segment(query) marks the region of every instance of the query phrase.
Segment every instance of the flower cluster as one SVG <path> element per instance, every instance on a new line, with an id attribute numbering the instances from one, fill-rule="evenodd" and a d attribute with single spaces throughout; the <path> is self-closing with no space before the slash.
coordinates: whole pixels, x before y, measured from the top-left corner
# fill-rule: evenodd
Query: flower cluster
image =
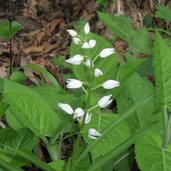
<path id="1" fill-rule="evenodd" d="M 112 94 L 109 95 L 105 96 L 104 96 L 99 99 L 96 105 L 89 109 L 85 111 L 81 108 L 80 107 L 73 110 L 73 108 L 68 104 L 63 103 L 59 103 L 58 106 L 60 108 L 68 114 L 73 115 L 73 119 L 77 119 L 79 121 L 78 122 L 86 124 L 90 123 L 92 114 L 90 113 L 93 109 L 97 107 L 104 108 L 111 104 L 112 100 Z M 93 73 L 94 77 L 98 77 L 103 76 L 103 71 L 99 68 L 95 68 L 95 61 L 99 58 L 106 58 L 115 53 L 115 52 L 114 48 L 106 48 L 102 50 L 101 50 L 99 54 L 92 60 L 80 54 L 76 54 L 76 55 L 66 60 L 67 63 L 74 65 L 79 65 L 84 64 L 89 68 L 91 68 L 91 73 L 93 69 Z M 71 36 L 74 43 L 78 45 L 79 43 L 81 46 L 81 48 L 87 49 L 91 49 L 95 47 L 96 45 L 96 40 L 93 39 L 87 40 L 87 37 L 86 40 L 80 36 L 78 34 L 75 30 L 69 29 L 68 32 Z M 84 86 L 86 86 L 85 83 L 80 80 L 74 79 L 67 79 L 66 84 L 66 88 L 70 89 L 74 89 L 81 88 L 85 90 Z M 117 87 L 120 86 L 120 82 L 115 80 L 108 80 L 100 84 L 90 90 L 93 91 L 98 88 L 102 87 L 105 89 L 112 89 Z M 93 128 L 90 128 L 88 132 L 88 137 L 92 139 L 97 139 L 101 134 Z M 84 27 L 84 32 L 86 36 L 90 33 L 90 28 L 89 23 L 86 23 Z"/>

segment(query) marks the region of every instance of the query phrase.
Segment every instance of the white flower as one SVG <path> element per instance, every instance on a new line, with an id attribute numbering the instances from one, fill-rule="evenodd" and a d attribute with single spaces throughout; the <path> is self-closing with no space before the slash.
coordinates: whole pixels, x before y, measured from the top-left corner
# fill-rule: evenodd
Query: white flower
<path id="1" fill-rule="evenodd" d="M 75 44 L 79 44 L 81 41 L 82 40 L 77 37 L 73 37 L 72 39 L 74 43 Z"/>
<path id="2" fill-rule="evenodd" d="M 115 53 L 115 49 L 113 48 L 106 48 L 102 50 L 99 55 L 101 58 L 105 58 L 109 56 L 114 53 Z"/>
<path id="3" fill-rule="evenodd" d="M 85 124 L 86 124 L 90 123 L 92 114 L 86 113 Z"/>
<path id="4" fill-rule="evenodd" d="M 90 27 L 88 22 L 87 22 L 84 27 L 84 33 L 88 35 L 90 32 Z"/>
<path id="5" fill-rule="evenodd" d="M 80 81 L 76 79 L 67 79 L 66 83 L 67 83 L 66 87 L 69 89 L 74 89 L 82 87 L 82 84 L 84 84 Z"/>
<path id="6" fill-rule="evenodd" d="M 92 39 L 88 42 L 84 42 L 82 46 L 82 48 L 86 49 L 90 49 L 95 47 L 96 43 L 96 40 Z"/>
<path id="7" fill-rule="evenodd" d="M 82 55 L 78 54 L 76 55 L 71 58 L 66 60 L 66 62 L 72 64 L 76 65 L 80 65 L 84 58 Z"/>
<path id="8" fill-rule="evenodd" d="M 112 96 L 112 94 L 111 94 L 107 96 L 103 96 L 98 102 L 98 105 L 102 108 L 104 108 L 109 105 L 112 101 L 112 99 L 110 99 Z"/>
<path id="9" fill-rule="evenodd" d="M 74 114 L 73 113 L 73 110 L 70 105 L 62 103 L 58 103 L 58 107 L 59 107 L 63 110 L 70 115 Z"/>
<path id="10" fill-rule="evenodd" d="M 66 31 L 73 37 L 77 36 L 77 32 L 75 30 L 69 29 Z"/>
<path id="11" fill-rule="evenodd" d="M 91 64 L 93 68 L 94 66 L 94 65 L 90 59 L 86 59 L 86 62 L 85 63 L 87 67 L 91 67 Z"/>
<path id="12" fill-rule="evenodd" d="M 108 80 L 106 81 L 102 84 L 103 88 L 108 89 L 112 89 L 116 87 L 120 86 L 120 82 L 118 81 L 112 80 Z"/>
<path id="13" fill-rule="evenodd" d="M 100 133 L 96 130 L 94 128 L 90 128 L 88 131 L 88 137 L 92 139 L 96 139 L 101 136 L 101 133 Z"/>
<path id="14" fill-rule="evenodd" d="M 85 113 L 83 109 L 82 108 L 79 108 L 75 109 L 74 113 L 74 117 L 72 118 L 76 118 L 84 116 Z"/>
<path id="15" fill-rule="evenodd" d="M 97 67 L 94 71 L 94 76 L 97 77 L 104 75 L 103 74 L 103 72 L 98 68 Z"/>

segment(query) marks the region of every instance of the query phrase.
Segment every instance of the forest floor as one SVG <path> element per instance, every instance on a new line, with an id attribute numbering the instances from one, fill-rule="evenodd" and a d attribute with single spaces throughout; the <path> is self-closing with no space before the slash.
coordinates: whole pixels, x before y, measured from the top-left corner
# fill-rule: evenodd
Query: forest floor
<path id="1" fill-rule="evenodd" d="M 23 65 L 30 64 L 35 64 L 45 68 L 55 76 L 58 81 L 59 75 L 58 68 L 51 62 L 54 56 L 62 56 L 67 57 L 69 53 L 69 47 L 71 40 L 69 34 L 65 31 L 68 29 L 73 28 L 76 22 L 85 20 L 89 21 L 91 27 L 91 31 L 101 35 L 106 38 L 111 38 L 112 35 L 98 19 L 96 12 L 98 10 L 107 12 L 113 15 L 127 15 L 131 17 L 133 26 L 137 29 L 142 27 L 142 21 L 147 14 L 156 22 L 154 18 L 155 7 L 160 3 L 171 7 L 171 2 L 167 0 L 159 0 L 161 1 L 153 0 L 115 0 L 111 1 L 106 5 L 100 5 L 96 3 L 96 0 L 48 0 L 5 0 L 7 1 L 0 0 L 0 23 L 6 19 L 10 19 L 15 20 L 22 24 L 24 28 L 14 37 L 12 39 L 12 44 L 9 42 L 5 42 L 0 39 L 0 78 L 8 77 L 9 60 L 10 56 L 9 51 L 11 45 L 12 49 L 13 67 L 21 70 Z M 127 45 L 122 40 L 118 40 L 112 43 L 118 53 L 122 53 L 125 49 Z M 30 77 L 35 73 L 27 70 L 26 75 Z"/>

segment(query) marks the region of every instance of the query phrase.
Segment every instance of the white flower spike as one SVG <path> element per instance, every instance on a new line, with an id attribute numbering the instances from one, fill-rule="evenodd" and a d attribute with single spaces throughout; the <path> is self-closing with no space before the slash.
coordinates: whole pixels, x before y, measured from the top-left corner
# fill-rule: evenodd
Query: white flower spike
<path id="1" fill-rule="evenodd" d="M 73 114 L 73 110 L 71 106 L 67 104 L 63 103 L 58 103 L 58 107 L 59 107 L 67 113 L 67 114 L 72 115 Z"/>
<path id="2" fill-rule="evenodd" d="M 112 99 L 110 99 L 112 96 L 112 94 L 111 94 L 107 96 L 103 96 L 98 102 L 98 105 L 102 108 L 104 108 L 109 105 L 112 101 Z"/>
<path id="3" fill-rule="evenodd" d="M 75 79 L 67 79 L 66 84 L 67 82 L 66 88 L 70 89 L 74 89 L 82 87 L 83 83 L 79 80 Z"/>
<path id="4" fill-rule="evenodd" d="M 100 133 L 96 130 L 94 128 L 90 128 L 88 131 L 88 137 L 95 140 L 96 139 L 101 136 L 101 133 Z"/>
<path id="5" fill-rule="evenodd" d="M 75 30 L 69 29 L 67 31 L 72 37 L 76 37 L 77 36 L 77 32 Z"/>
<path id="6" fill-rule="evenodd" d="M 114 53 L 115 53 L 115 49 L 113 48 L 106 48 L 102 50 L 99 55 L 101 58 L 105 58 L 109 56 Z"/>
<path id="7" fill-rule="evenodd" d="M 74 44 L 75 44 L 77 45 L 81 43 L 81 39 L 80 39 L 77 37 L 73 37 L 72 39 Z"/>
<path id="8" fill-rule="evenodd" d="M 103 72 L 98 68 L 97 67 L 94 71 L 94 76 L 97 77 L 104 75 L 103 74 Z"/>
<path id="9" fill-rule="evenodd" d="M 72 118 L 78 118 L 84 116 L 85 113 L 83 109 L 81 108 L 77 108 L 74 112 L 74 117 Z"/>
<path id="10" fill-rule="evenodd" d="M 66 60 L 66 62 L 74 65 L 80 65 L 84 58 L 82 55 L 78 54 L 76 55 L 75 56 L 71 58 Z"/>
<path id="11" fill-rule="evenodd" d="M 87 22 L 84 27 L 84 33 L 88 35 L 90 32 L 90 27 L 88 22 Z"/>
<path id="12" fill-rule="evenodd" d="M 108 89 L 112 89 L 116 87 L 120 86 L 120 82 L 115 80 L 108 80 L 106 81 L 102 84 L 103 88 Z"/>
<path id="13" fill-rule="evenodd" d="M 82 46 L 83 49 L 89 49 L 94 48 L 96 44 L 96 40 L 92 39 L 88 42 L 84 42 Z"/>

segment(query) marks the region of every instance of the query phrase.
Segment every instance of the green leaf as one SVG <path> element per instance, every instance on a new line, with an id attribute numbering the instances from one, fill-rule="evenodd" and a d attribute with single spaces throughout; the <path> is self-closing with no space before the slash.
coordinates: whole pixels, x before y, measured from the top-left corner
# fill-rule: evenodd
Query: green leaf
<path id="1" fill-rule="evenodd" d="M 121 16 L 113 16 L 106 13 L 98 12 L 98 16 L 101 22 L 105 24 L 111 31 L 112 33 L 116 34 L 117 37 L 119 37 L 124 40 L 128 42 L 128 41 L 133 33 L 134 31 L 132 25 L 131 19 L 129 17 Z"/>
<path id="2" fill-rule="evenodd" d="M 98 140 L 94 141 L 91 141 L 85 149 L 81 154 L 77 160 L 76 163 L 85 157 L 88 153 L 89 152 L 102 140 L 100 139 L 106 138 L 107 135 L 110 134 L 111 131 L 118 125 L 123 121 L 124 121 L 133 114 L 134 114 L 135 111 L 142 105 L 146 103 L 150 100 L 151 100 L 152 96 L 147 96 L 149 97 L 146 97 L 142 99 L 128 110 L 124 114 L 119 116 L 118 119 L 114 122 L 113 122 L 106 127 L 103 131 L 102 134 L 104 136 L 99 137 Z"/>
<path id="3" fill-rule="evenodd" d="M 53 168 L 58 171 L 63 171 L 64 165 L 67 163 L 63 160 L 56 160 L 58 161 L 53 161 L 48 164 Z"/>
<path id="4" fill-rule="evenodd" d="M 129 131 L 129 126 L 127 121 L 123 121 L 125 122 L 122 122 L 110 131 L 111 132 L 107 134 L 91 151 L 92 159 L 95 159 L 99 157 L 103 156 L 109 152 L 120 144 L 124 141 L 131 136 L 130 129 Z M 106 114 L 101 114 L 99 132 L 103 132 L 108 126 L 116 121 L 119 117 L 117 114 L 113 114 L 105 113 Z M 94 129 L 98 130 L 99 121 L 99 117 L 97 113 L 95 113 L 92 117 L 90 124 L 86 125 L 85 130 L 85 132 L 88 132 L 88 129 L 91 128 L 96 128 Z M 88 138 L 86 133 L 86 135 L 83 137 L 88 141 L 93 141 Z M 103 134 L 102 135 L 103 137 Z M 123 136 L 120 136 L 121 135 Z"/>
<path id="5" fill-rule="evenodd" d="M 117 99 L 118 109 L 119 113 L 123 113 L 128 110 L 127 109 L 128 107 L 133 105 L 137 103 L 144 97 L 153 93 L 153 85 L 148 81 L 143 78 L 142 78 L 137 74 L 135 73 L 129 80 L 127 83 L 127 84 L 117 97 Z M 154 103 L 154 98 L 152 98 L 148 103 L 143 105 L 137 109 L 136 114 L 137 115 L 132 116 L 130 120 L 130 125 L 134 125 L 136 129 L 137 128 L 141 128 L 153 121 Z"/>
<path id="6" fill-rule="evenodd" d="M 54 77 L 53 75 L 43 68 L 35 65 L 33 64 L 29 64 L 23 67 L 25 68 L 29 68 L 39 73 L 44 75 L 52 84 L 54 87 L 59 87 L 59 83 L 58 82 Z"/>
<path id="7" fill-rule="evenodd" d="M 165 149 L 167 150 L 162 149 L 162 138 L 160 135 L 153 131 L 151 131 L 142 137 L 137 141 L 135 145 L 136 159 L 138 163 L 138 165 L 141 171 L 170 171 L 171 165 L 171 145 L 170 145 Z"/>
<path id="8" fill-rule="evenodd" d="M 90 171 L 95 171 L 99 169 L 107 163 L 112 160 L 113 160 L 113 158 L 125 150 L 130 146 L 136 142 L 143 134 L 147 132 L 149 128 L 151 128 L 152 125 L 151 124 L 147 126 L 148 127 L 143 128 L 138 131 L 132 136 L 122 143 L 120 144 L 115 148 L 107 154 L 101 158 L 97 159 L 90 167 L 90 168 L 87 169 Z"/>
<path id="9" fill-rule="evenodd" d="M 4 115 L 8 107 L 9 106 L 5 103 L 1 101 L 0 102 L 0 117 Z"/>
<path id="10" fill-rule="evenodd" d="M 140 29 L 136 31 L 134 31 L 128 42 L 129 42 L 129 45 L 132 50 L 132 52 L 137 53 L 151 54 L 152 52 L 152 43 L 149 32 L 148 32 L 146 28 L 141 28 L 143 29 Z"/>
<path id="11" fill-rule="evenodd" d="M 157 105 L 159 110 L 163 110 L 163 106 L 171 110 L 171 95 L 170 97 L 171 91 L 171 56 L 170 58 L 171 51 L 167 44 L 161 37 L 159 33 L 157 31 L 154 44 L 153 55 L 154 56 L 153 60 L 155 77 L 156 83 L 155 81 L 156 87 L 156 107 Z"/>
<path id="12" fill-rule="evenodd" d="M 15 21 L 14 20 L 11 24 L 11 27 L 9 21 L 5 20 L 7 21 L 4 21 L 4 22 L 0 24 L 0 38 L 4 40 L 5 41 L 7 41 L 19 31 L 24 27 L 19 23 Z"/>
<path id="13" fill-rule="evenodd" d="M 34 90 L 13 82 L 12 81 L 4 80 L 4 88 L 3 93 L 5 101 L 10 105 L 10 107 L 15 114 L 16 117 L 21 123 L 34 132 L 34 134 L 42 138 L 42 137 L 47 136 L 52 136 L 52 135 L 57 129 L 61 121 L 59 117 L 51 108 L 45 100 L 37 93 Z"/>
<path id="14" fill-rule="evenodd" d="M 159 6 L 158 5 L 157 10 L 155 14 L 156 17 L 163 19 L 167 22 L 171 22 L 171 11 L 168 7 L 164 6 Z"/>
<path id="15" fill-rule="evenodd" d="M 13 82 L 23 83 L 26 79 L 27 78 L 25 74 L 23 72 L 17 71 L 15 73 L 14 71 L 10 77 L 10 80 L 15 81 Z"/>

